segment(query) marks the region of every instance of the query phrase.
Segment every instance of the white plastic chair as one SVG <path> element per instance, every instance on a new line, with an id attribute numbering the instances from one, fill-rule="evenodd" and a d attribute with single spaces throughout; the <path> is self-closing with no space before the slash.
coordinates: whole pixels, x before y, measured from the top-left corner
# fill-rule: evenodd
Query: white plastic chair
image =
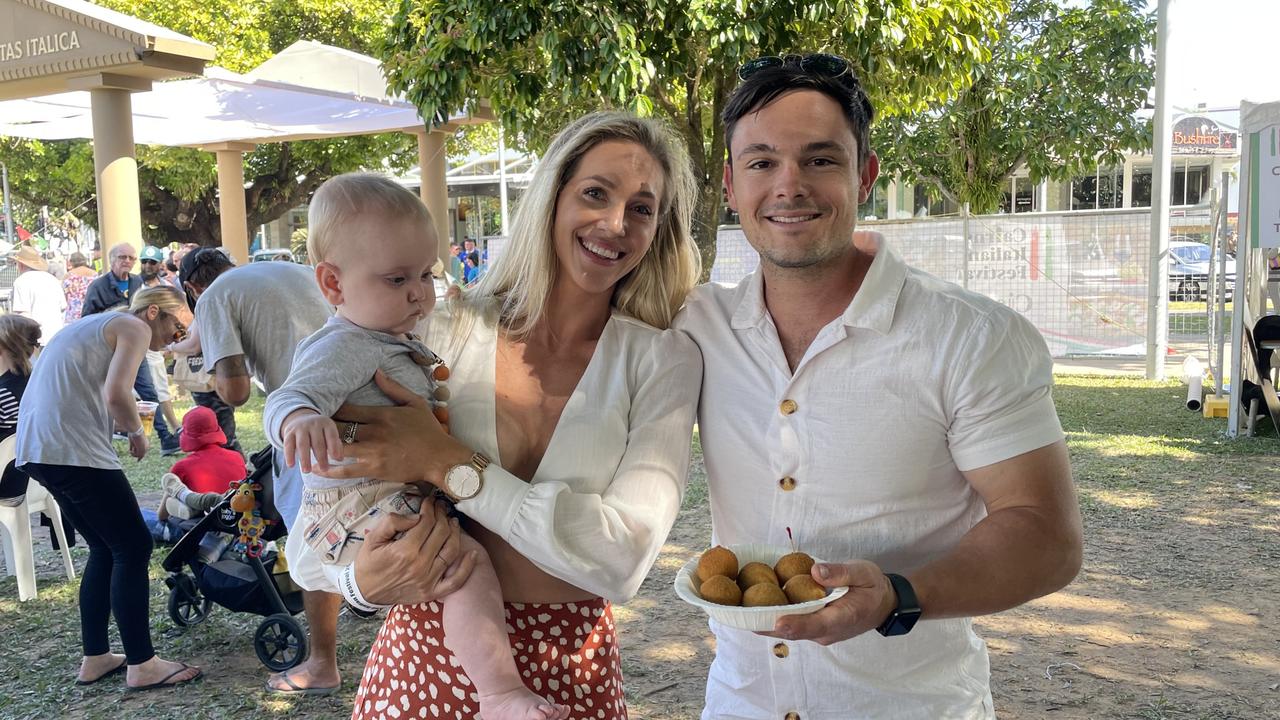
<path id="1" fill-rule="evenodd" d="M 75 574 L 63 527 L 60 508 L 44 487 L 33 479 L 29 482 L 24 501 L 20 504 L 12 507 L 0 506 L 0 525 L 3 529 L 4 557 L 8 576 L 17 576 L 19 601 L 35 599 L 37 595 L 35 576 L 30 515 L 41 511 L 50 518 L 60 548 L 64 566 L 68 579 L 74 579 Z M 0 442 L 0 471 L 15 459 L 16 452 L 16 434 Z"/>

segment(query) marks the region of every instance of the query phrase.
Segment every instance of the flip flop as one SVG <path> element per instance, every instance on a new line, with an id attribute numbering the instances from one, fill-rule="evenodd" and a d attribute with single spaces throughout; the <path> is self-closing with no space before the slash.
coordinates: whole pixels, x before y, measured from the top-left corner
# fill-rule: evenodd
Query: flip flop
<path id="1" fill-rule="evenodd" d="M 127 686 L 128 692 L 136 692 L 147 691 L 161 688 L 174 687 L 194 681 L 203 677 L 203 671 L 183 663 L 180 668 L 171 673 L 160 681 L 146 685 L 138 686 Z M 195 675 L 187 679 L 174 682 L 169 682 L 176 676 L 190 669 L 196 669 L 197 671 Z"/>
<path id="2" fill-rule="evenodd" d="M 306 696 L 328 696 L 336 692 L 341 686 L 323 687 L 311 687 L 305 688 L 297 685 L 285 672 L 268 679 L 265 688 L 267 692 L 276 694 Z M 273 686 L 271 681 L 279 677 L 289 688 L 278 688 Z"/>
<path id="3" fill-rule="evenodd" d="M 77 686 L 87 686 L 92 685 L 107 678 L 126 672 L 128 661 L 123 658 L 119 665 L 105 672 L 94 679 L 90 680 L 83 680 L 77 679 L 74 684 Z"/>

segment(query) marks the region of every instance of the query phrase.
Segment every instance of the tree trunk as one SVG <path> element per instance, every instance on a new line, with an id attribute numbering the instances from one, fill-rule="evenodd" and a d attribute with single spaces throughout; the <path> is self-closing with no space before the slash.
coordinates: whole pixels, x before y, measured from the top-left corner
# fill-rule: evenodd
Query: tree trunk
<path id="1" fill-rule="evenodd" d="M 698 247 L 702 265 L 700 282 L 707 282 L 716 259 L 718 228 L 720 217 L 722 193 L 721 184 L 717 182 L 705 181 L 700 184 L 698 201 L 694 210 L 693 223 L 693 236 Z"/>

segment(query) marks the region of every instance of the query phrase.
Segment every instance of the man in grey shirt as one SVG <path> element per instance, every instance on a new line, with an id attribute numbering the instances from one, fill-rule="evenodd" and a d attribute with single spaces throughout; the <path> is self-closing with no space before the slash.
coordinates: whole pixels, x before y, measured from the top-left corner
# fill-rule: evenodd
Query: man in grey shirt
<path id="1" fill-rule="evenodd" d="M 217 248 L 201 248 L 184 256 L 179 275 L 195 313 L 206 368 L 212 367 L 217 394 L 231 406 L 241 406 L 250 398 L 252 377 L 269 393 L 282 386 L 289 373 L 296 346 L 324 324 L 332 312 L 320 292 L 310 268 L 292 263 L 270 262 L 237 267 Z M 304 592 L 304 608 L 311 631 L 311 653 L 306 662 L 291 672 L 272 677 L 266 685 L 270 691 L 300 694 L 329 694 L 339 685 L 336 651 L 337 614 L 341 606 L 340 596 L 319 592 Z M 287 528 L 292 529 L 299 510 L 303 486 L 300 470 L 287 467 L 279 456 L 275 459 L 274 499 Z"/>

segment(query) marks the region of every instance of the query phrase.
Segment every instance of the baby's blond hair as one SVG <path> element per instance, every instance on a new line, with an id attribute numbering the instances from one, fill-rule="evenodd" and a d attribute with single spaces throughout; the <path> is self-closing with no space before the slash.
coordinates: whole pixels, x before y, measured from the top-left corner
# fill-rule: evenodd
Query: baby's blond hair
<path id="1" fill-rule="evenodd" d="M 308 258 L 313 264 L 332 260 L 335 249 L 350 239 L 352 222 L 363 216 L 379 217 L 387 221 L 416 219 L 434 233 L 434 224 L 426 207 L 416 195 L 386 176 L 374 173 L 354 172 L 336 176 L 323 183 L 314 194 L 309 207 L 307 244 Z"/>

